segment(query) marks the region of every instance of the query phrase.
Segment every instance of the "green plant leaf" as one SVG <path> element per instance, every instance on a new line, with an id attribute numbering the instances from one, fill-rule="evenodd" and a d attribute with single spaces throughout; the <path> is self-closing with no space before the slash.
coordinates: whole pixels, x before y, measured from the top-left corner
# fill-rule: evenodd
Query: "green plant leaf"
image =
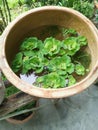
<path id="1" fill-rule="evenodd" d="M 86 71 L 85 67 L 81 64 L 76 64 L 75 66 L 75 70 L 76 74 L 80 75 L 84 75 L 86 72 Z"/>
<path id="2" fill-rule="evenodd" d="M 23 63 L 22 70 L 22 74 L 27 74 L 28 71 L 31 70 L 31 66 L 29 61 L 29 57 L 27 56 L 23 58 Z"/>
<path id="3" fill-rule="evenodd" d="M 42 72 L 44 67 L 44 62 L 43 64 L 44 59 L 43 55 L 39 54 L 33 57 L 31 57 L 29 61 L 32 69 L 35 70 L 36 73 L 41 73 Z"/>
<path id="4" fill-rule="evenodd" d="M 12 95 L 20 91 L 20 90 L 15 87 L 16 86 L 11 85 L 9 86 L 5 89 L 5 95 L 6 99 L 7 97 Z"/>
<path id="5" fill-rule="evenodd" d="M 86 37 L 82 36 L 78 36 L 77 38 L 77 42 L 81 45 L 79 46 L 83 46 L 87 45 L 87 41 Z"/>
<path id="6" fill-rule="evenodd" d="M 23 59 L 23 66 L 22 73 L 24 73 L 24 74 L 28 72 L 30 70 L 36 71 L 34 72 L 36 73 L 41 73 L 43 71 L 44 63 L 43 62 L 44 58 L 42 53 L 35 52 L 31 51 L 25 51 L 24 53 L 25 57 Z"/>
<path id="7" fill-rule="evenodd" d="M 44 67 L 47 67 L 49 64 L 49 60 L 48 59 L 44 57 L 43 61 L 44 65 Z"/>
<path id="8" fill-rule="evenodd" d="M 24 56 L 26 56 L 31 57 L 35 55 L 34 51 L 25 51 L 23 52 Z"/>
<path id="9" fill-rule="evenodd" d="M 20 50 L 23 51 L 28 50 L 29 51 L 34 49 L 38 47 L 38 44 L 41 44 L 38 42 L 42 42 L 35 37 L 28 37 L 30 38 L 26 38 L 23 42 L 20 47 Z"/>
<path id="10" fill-rule="evenodd" d="M 35 56 L 31 58 L 30 59 L 30 64 L 32 67 L 33 70 L 33 67 L 38 67 L 42 66 L 41 63 L 42 65 L 42 61 L 39 57 Z"/>
<path id="11" fill-rule="evenodd" d="M 77 39 L 76 37 L 70 37 L 68 38 L 67 38 L 64 40 L 63 41 L 62 47 L 65 49 L 67 55 L 72 55 L 70 56 L 74 55 L 78 50 L 79 52 L 80 46 L 80 44 L 78 44 Z"/>
<path id="12" fill-rule="evenodd" d="M 91 62 L 91 58 L 90 54 L 83 50 L 81 50 L 75 54 L 73 58 L 73 61 L 74 63 L 77 62 L 81 63 L 84 67 L 88 69 Z"/>
<path id="13" fill-rule="evenodd" d="M 74 72 L 75 66 L 73 63 L 70 63 L 67 67 L 67 71 L 70 75 L 71 74 Z"/>
<path id="14" fill-rule="evenodd" d="M 65 76 L 63 77 L 67 78 L 67 72 L 63 70 L 57 70 L 56 72 L 60 75 Z"/>
<path id="15" fill-rule="evenodd" d="M 19 53 L 17 53 L 12 63 L 12 67 L 11 65 L 13 71 L 16 72 L 18 72 L 22 65 L 22 61 L 23 55 L 20 51 Z"/>
<path id="16" fill-rule="evenodd" d="M 64 51 L 64 48 L 61 48 L 58 54 L 58 55 L 62 56 L 66 54 L 67 53 L 65 49 Z"/>
<path id="17" fill-rule="evenodd" d="M 58 53 L 60 49 L 61 45 L 61 42 L 60 41 L 55 39 L 56 38 L 50 37 L 48 38 L 46 38 L 44 42 L 44 53 L 51 56 Z"/>
<path id="18" fill-rule="evenodd" d="M 63 47 L 64 49 L 73 50 L 77 47 L 77 42 L 75 37 L 69 37 L 71 38 L 66 38 L 63 42 Z"/>
<path id="19" fill-rule="evenodd" d="M 72 29 L 73 28 L 68 29 L 62 28 L 62 33 L 64 37 L 77 36 L 77 34 L 76 30 Z"/>
<path id="20" fill-rule="evenodd" d="M 71 86 L 75 84 L 76 83 L 76 79 L 71 75 L 69 75 L 68 78 L 68 86 Z"/>
<path id="21" fill-rule="evenodd" d="M 68 66 L 71 62 L 71 58 L 69 56 L 65 55 L 61 57 L 57 57 L 53 59 L 52 59 L 47 67 L 48 67 L 49 71 L 63 70 L 65 70 L 67 69 L 67 64 Z"/>
<path id="22" fill-rule="evenodd" d="M 85 15 L 86 17 L 91 18 L 93 17 L 94 13 L 94 2 L 91 2 L 90 4 L 89 0 L 83 0 L 85 1 L 80 1 L 74 2 L 74 4 L 73 8 L 79 11 Z"/>
<path id="23" fill-rule="evenodd" d="M 41 83 L 41 86 L 45 88 L 60 88 L 66 86 L 66 81 L 64 77 L 59 75 L 55 72 L 51 73 L 48 74 L 37 78 L 36 82 Z"/>
<path id="24" fill-rule="evenodd" d="M 38 69 L 34 72 L 37 73 L 41 73 L 43 70 L 43 65 L 39 68 L 36 68 Z"/>

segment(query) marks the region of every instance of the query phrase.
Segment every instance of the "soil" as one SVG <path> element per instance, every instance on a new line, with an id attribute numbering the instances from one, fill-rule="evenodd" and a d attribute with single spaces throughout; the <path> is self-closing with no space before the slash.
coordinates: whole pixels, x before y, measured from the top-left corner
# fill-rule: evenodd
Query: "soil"
<path id="1" fill-rule="evenodd" d="M 10 118 L 12 119 L 19 120 L 23 120 L 28 117 L 33 113 L 31 112 L 29 112 L 27 113 L 16 116 Z"/>

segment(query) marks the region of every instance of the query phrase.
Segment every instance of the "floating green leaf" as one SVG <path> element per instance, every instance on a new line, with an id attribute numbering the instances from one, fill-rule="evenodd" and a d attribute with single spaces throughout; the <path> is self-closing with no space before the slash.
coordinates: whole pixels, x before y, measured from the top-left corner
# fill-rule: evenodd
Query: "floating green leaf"
<path id="1" fill-rule="evenodd" d="M 84 75 L 86 72 L 86 71 L 85 67 L 81 64 L 76 64 L 75 66 L 75 70 L 76 74 L 80 75 Z"/>
<path id="2" fill-rule="evenodd" d="M 66 70 L 68 65 L 71 63 L 71 58 L 69 56 L 65 55 L 61 57 L 57 57 L 51 60 L 49 63 L 48 67 L 49 71 L 63 70 Z"/>
<path id="3" fill-rule="evenodd" d="M 14 72 L 18 72 L 18 71 L 23 74 L 26 74 L 34 72 L 38 77 L 35 82 L 34 84 L 40 87 L 49 88 L 60 88 L 70 86 L 76 83 L 76 79 L 73 76 L 74 74 L 82 76 L 86 74 L 87 73 L 89 69 L 87 68 L 89 67 L 91 60 L 90 61 L 88 65 L 88 66 L 85 66 L 83 62 L 89 61 L 85 59 L 88 58 L 88 53 L 84 54 L 83 46 L 86 47 L 87 43 L 87 39 L 83 36 L 78 36 L 78 33 L 73 29 L 68 29 L 64 30 L 66 35 L 65 39 L 60 41 L 55 38 L 51 37 L 46 38 L 43 42 L 35 37 L 32 37 L 25 39 L 20 47 L 21 52 L 18 53 L 15 58 L 12 64 L 12 70 L 13 68 Z M 80 55 L 79 53 L 80 51 Z"/>
<path id="4" fill-rule="evenodd" d="M 72 55 L 70 56 L 74 55 L 78 50 L 79 52 L 80 46 L 80 44 L 78 44 L 77 39 L 76 37 L 70 37 L 68 38 L 67 38 L 64 40 L 63 41 L 62 47 L 65 49 L 67 55 Z"/>
<path id="5" fill-rule="evenodd" d="M 43 55 L 39 54 L 39 55 L 34 56 L 29 59 L 30 65 L 33 71 L 34 69 L 35 71 L 35 73 L 39 73 L 43 71 L 44 66 L 43 59 L 44 61 Z"/>
<path id="6" fill-rule="evenodd" d="M 71 28 L 69 29 L 62 28 L 62 33 L 64 37 L 77 36 L 77 31 Z"/>
<path id="7" fill-rule="evenodd" d="M 61 75 L 66 78 L 67 78 L 68 75 L 66 70 L 56 70 L 56 72 L 60 75 Z"/>
<path id="8" fill-rule="evenodd" d="M 70 75 L 71 74 L 73 73 L 75 69 L 75 65 L 72 63 L 70 63 L 67 67 L 67 71 Z"/>
<path id="9" fill-rule="evenodd" d="M 41 83 L 41 86 L 45 88 L 57 88 L 66 86 L 66 82 L 67 83 L 64 77 L 59 75 L 55 72 L 51 73 L 48 74 L 37 78 L 36 82 Z"/>
<path id="10" fill-rule="evenodd" d="M 20 51 L 19 53 L 17 53 L 12 63 L 12 68 L 14 72 L 18 72 L 22 65 L 22 59 L 23 55 Z"/>
<path id="11" fill-rule="evenodd" d="M 22 74 L 26 74 L 30 69 L 31 71 L 31 66 L 29 61 L 29 57 L 27 56 L 23 58 L 23 63 L 22 70 Z"/>
<path id="12" fill-rule="evenodd" d="M 87 41 L 86 37 L 82 36 L 78 36 L 77 38 L 77 42 L 81 45 L 79 46 L 83 46 L 87 45 Z"/>
<path id="13" fill-rule="evenodd" d="M 69 75 L 68 78 L 68 86 L 71 86 L 75 84 L 76 83 L 76 79 L 71 75 Z"/>
<path id="14" fill-rule="evenodd" d="M 43 50 L 44 48 L 44 53 L 51 56 L 58 53 L 60 51 L 61 43 L 60 41 L 55 39 L 56 38 L 50 37 L 48 38 L 46 38 L 44 42 L 44 46 Z"/>
<path id="15" fill-rule="evenodd" d="M 32 51 L 25 51 L 23 52 L 24 56 L 32 57 L 33 56 L 37 54 Z"/>
<path id="16" fill-rule="evenodd" d="M 76 62 L 81 63 L 84 67 L 88 69 L 91 62 L 91 59 L 90 54 L 83 50 L 81 50 L 75 54 L 73 58 L 73 62 L 75 63 Z"/>
<path id="17" fill-rule="evenodd" d="M 35 37 L 30 37 L 25 39 L 20 47 L 21 52 L 22 51 L 27 50 L 29 51 L 32 50 L 36 48 L 38 48 L 38 44 L 40 44 L 42 42 Z"/>

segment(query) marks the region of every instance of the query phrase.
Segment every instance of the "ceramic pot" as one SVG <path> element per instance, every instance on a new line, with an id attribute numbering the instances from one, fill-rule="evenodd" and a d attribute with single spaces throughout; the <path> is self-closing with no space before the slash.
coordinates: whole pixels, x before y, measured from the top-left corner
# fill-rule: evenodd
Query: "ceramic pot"
<path id="1" fill-rule="evenodd" d="M 25 13 L 24 13 L 11 22 L 5 30 L 0 39 L 0 67 L 4 74 L 11 83 L 19 89 L 24 92 L 34 96 L 46 98 L 61 98 L 70 96 L 79 93 L 84 90 L 88 87 L 97 79 L 98 75 L 98 32 L 96 28 L 90 20 L 80 13 L 72 9 L 64 7 L 50 6 L 45 6 L 47 7 L 42 7 L 34 9 L 31 10 Z M 87 38 L 88 42 L 88 48 L 91 56 L 91 60 L 90 71 L 88 75 L 79 82 L 74 85 L 70 87 L 55 89 L 50 89 L 40 88 L 33 85 L 31 85 L 20 79 L 12 70 L 10 66 L 11 62 L 18 51 L 20 43 L 25 37 L 32 36 L 34 32 L 35 31 L 39 28 L 43 26 L 53 26 L 51 25 L 62 26 L 66 28 L 72 28 L 76 30 L 79 34 L 84 36 Z M 39 36 L 38 31 L 35 35 L 35 36 Z"/>
<path id="2" fill-rule="evenodd" d="M 33 113 L 29 113 L 31 114 L 29 115 L 25 118 L 23 120 L 19 120 L 14 118 L 10 118 L 6 119 L 9 123 L 16 124 L 22 124 L 28 122 L 34 115 L 34 111 Z"/>
<path id="3" fill-rule="evenodd" d="M 12 123 L 12 124 L 22 124 L 28 122 L 31 118 L 33 118 L 35 115 L 36 112 L 34 111 L 32 112 L 25 113 L 25 117 L 23 117 L 24 116 L 24 114 L 21 114 L 21 115 L 16 116 L 16 118 L 11 117 L 11 118 L 6 119 L 6 121 L 8 121 L 9 123 Z M 39 106 L 39 103 L 38 100 L 36 100 L 36 106 L 34 108 Z M 17 117 L 18 117 L 18 120 Z M 22 118 L 21 118 L 22 117 Z"/>

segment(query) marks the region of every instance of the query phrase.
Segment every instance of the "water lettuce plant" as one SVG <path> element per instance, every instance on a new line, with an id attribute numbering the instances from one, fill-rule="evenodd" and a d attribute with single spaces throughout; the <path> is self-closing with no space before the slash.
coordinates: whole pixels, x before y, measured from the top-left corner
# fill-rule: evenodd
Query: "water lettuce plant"
<path id="1" fill-rule="evenodd" d="M 85 52 L 85 54 L 83 50 L 82 48 L 86 48 L 88 43 L 86 37 L 79 35 L 78 34 L 75 29 L 62 29 L 62 32 L 63 40 L 59 40 L 54 37 L 48 37 L 43 40 L 43 41 L 38 39 L 37 37 L 31 37 L 24 39 L 24 40 L 20 46 L 19 52 L 16 55 L 12 63 L 12 68 L 14 72 L 23 74 L 34 73 L 37 75 L 37 78 L 34 84 L 39 87 L 50 88 L 61 88 L 70 86 L 76 83 L 77 81 L 77 76 L 81 76 L 79 77 L 85 76 L 89 69 L 88 70 L 90 62 L 89 63 L 87 67 L 85 65 L 83 61 L 84 58 L 83 57 L 87 58 L 89 57 L 84 55 L 89 53 Z M 80 55 L 76 56 L 79 52 L 80 52 Z"/>
<path id="2" fill-rule="evenodd" d="M 52 56 L 55 54 L 57 54 L 59 51 L 61 46 L 61 42 L 60 41 L 55 39 L 56 38 L 50 37 L 48 38 L 46 38 L 44 42 L 44 49 L 43 47 L 44 54 Z"/>

